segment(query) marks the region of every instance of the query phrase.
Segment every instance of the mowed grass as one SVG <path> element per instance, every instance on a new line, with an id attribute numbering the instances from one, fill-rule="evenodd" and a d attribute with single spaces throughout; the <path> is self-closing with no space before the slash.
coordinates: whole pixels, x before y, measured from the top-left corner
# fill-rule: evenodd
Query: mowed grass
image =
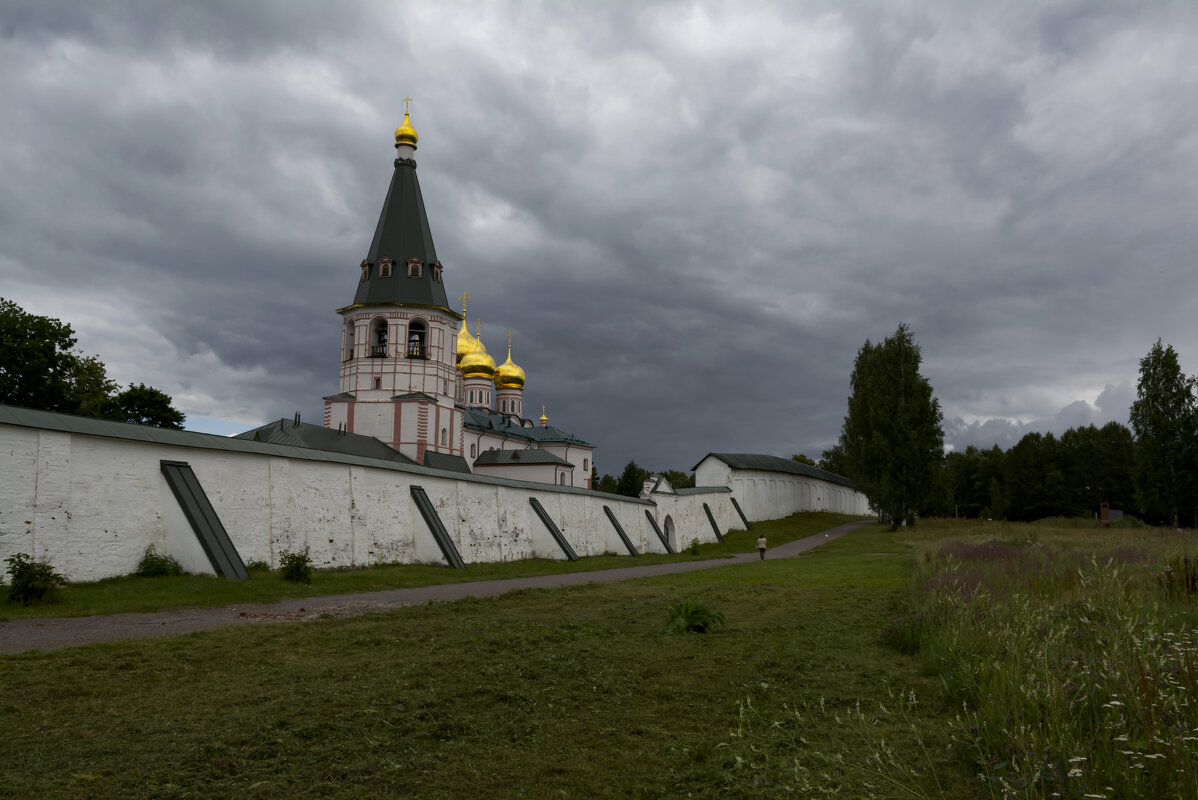
<path id="1" fill-rule="evenodd" d="M 753 550 L 757 535 L 764 532 L 772 547 L 816 533 L 858 517 L 822 512 L 806 512 L 779 520 L 755 523 L 752 530 L 727 533 L 723 543 L 700 545 L 696 554 L 684 548 L 679 554 L 603 555 L 574 560 L 531 559 L 509 562 L 470 564 L 462 571 L 434 565 L 382 565 L 366 568 L 315 571 L 310 585 L 284 581 L 277 573 L 253 571 L 249 580 L 233 581 L 206 576 L 140 578 L 131 575 L 87 583 L 73 583 L 57 591 L 53 602 L 27 607 L 0 601 L 0 619 L 82 616 L 129 612 L 143 612 L 182 607 L 204 607 L 271 602 L 300 597 L 355 593 L 453 583 L 514 578 L 716 558 Z"/>
<path id="2" fill-rule="evenodd" d="M 377 798 L 574 797 L 983 797 L 948 737 L 952 712 L 936 704 L 938 684 L 919 673 L 916 662 L 884 646 L 878 639 L 909 579 L 911 545 L 874 525 L 804 555 L 616 584 L 515 592 L 493 599 L 425 605 L 361 617 L 227 629 L 156 641 L 130 641 L 0 658 L 0 796 L 16 798 L 101 797 Z M 727 627 L 705 635 L 666 635 L 666 608 L 692 598 L 724 614 Z"/>

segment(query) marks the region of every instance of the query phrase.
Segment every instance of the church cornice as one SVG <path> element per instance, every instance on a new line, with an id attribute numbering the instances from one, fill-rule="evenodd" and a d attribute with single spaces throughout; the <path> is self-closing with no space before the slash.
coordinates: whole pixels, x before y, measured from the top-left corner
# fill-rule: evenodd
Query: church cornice
<path id="1" fill-rule="evenodd" d="M 444 306 L 414 303 L 396 302 L 379 302 L 375 303 L 356 303 L 341 308 L 335 309 L 335 313 L 341 314 L 351 310 L 366 308 L 395 307 L 418 308 L 441 311 L 459 320 L 464 320 L 465 316 L 462 314 Z"/>

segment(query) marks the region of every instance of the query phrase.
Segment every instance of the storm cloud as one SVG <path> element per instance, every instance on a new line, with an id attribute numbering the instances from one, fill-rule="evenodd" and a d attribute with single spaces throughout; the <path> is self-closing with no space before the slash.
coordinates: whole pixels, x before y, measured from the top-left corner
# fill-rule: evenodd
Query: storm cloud
<path id="1" fill-rule="evenodd" d="M 391 173 L 392 135 L 410 95 L 422 191 L 450 297 L 464 293 L 493 355 L 513 333 L 513 357 L 528 373 L 525 408 L 596 444 L 599 471 L 616 473 L 629 458 L 651 468 L 689 468 L 709 450 L 818 455 L 839 435 L 853 359 L 860 345 L 910 323 L 944 412 L 947 444 L 1010 447 L 1023 433 L 1126 420 L 1140 359 L 1160 336 L 1193 372 L 1198 346 L 1193 270 L 1198 184 L 1198 5 L 1171 3 L 921 4 L 853 3 L 565 3 L 33 2 L 0 5 L 0 295 L 74 325 L 85 352 L 99 353 L 119 382 L 144 381 L 169 392 L 198 429 L 239 430 L 285 415 L 320 420 L 322 396 L 337 391 L 339 307 L 351 301 Z"/>

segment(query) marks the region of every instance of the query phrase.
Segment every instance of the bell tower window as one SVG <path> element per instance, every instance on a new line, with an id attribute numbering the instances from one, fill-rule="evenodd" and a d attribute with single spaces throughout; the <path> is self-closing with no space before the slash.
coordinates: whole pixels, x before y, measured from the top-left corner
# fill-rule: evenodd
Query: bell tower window
<path id="1" fill-rule="evenodd" d="M 393 260 L 389 258 L 384 258 L 379 261 L 379 278 L 390 278 L 392 275 L 392 270 Z"/>
<path id="2" fill-rule="evenodd" d="M 409 259 L 407 262 L 408 278 L 420 278 L 422 274 L 422 261 L 419 259 Z"/>
<path id="3" fill-rule="evenodd" d="M 381 318 L 377 318 L 371 324 L 370 353 L 371 357 L 386 357 L 388 346 L 388 324 L 386 320 Z"/>
<path id="4" fill-rule="evenodd" d="M 354 359 L 355 339 L 355 323 L 351 320 L 346 322 L 343 339 L 343 344 L 344 350 L 342 359 L 346 361 Z"/>
<path id="5" fill-rule="evenodd" d="M 441 264 L 439 261 L 432 264 L 432 278 L 434 282 L 440 283 L 443 269 Z"/>
<path id="6" fill-rule="evenodd" d="M 407 358 L 428 359 L 427 334 L 427 327 L 423 321 L 419 320 L 413 320 L 408 326 L 407 349 Z"/>
<path id="7" fill-rule="evenodd" d="M 363 260 L 360 265 L 361 269 L 361 273 L 360 282 L 365 282 L 369 280 L 370 274 L 370 266 L 368 261 Z"/>

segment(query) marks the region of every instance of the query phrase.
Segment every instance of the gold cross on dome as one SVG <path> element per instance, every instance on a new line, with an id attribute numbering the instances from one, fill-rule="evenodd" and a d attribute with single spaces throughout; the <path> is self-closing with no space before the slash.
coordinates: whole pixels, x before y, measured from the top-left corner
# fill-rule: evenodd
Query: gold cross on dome
<path id="1" fill-rule="evenodd" d="M 458 298 L 462 304 L 462 313 L 464 317 L 466 313 L 467 302 L 473 298 L 465 292 Z"/>
<path id="2" fill-rule="evenodd" d="M 481 318 L 476 318 L 476 336 L 481 342 Z"/>
<path id="3" fill-rule="evenodd" d="M 410 103 L 412 102 L 412 98 L 406 97 L 402 99 L 405 104 L 405 114 L 408 114 L 410 111 Z"/>
<path id="4" fill-rule="evenodd" d="M 506 334 L 508 345 L 509 353 L 510 351 L 513 336 L 512 332 L 509 330 Z"/>

